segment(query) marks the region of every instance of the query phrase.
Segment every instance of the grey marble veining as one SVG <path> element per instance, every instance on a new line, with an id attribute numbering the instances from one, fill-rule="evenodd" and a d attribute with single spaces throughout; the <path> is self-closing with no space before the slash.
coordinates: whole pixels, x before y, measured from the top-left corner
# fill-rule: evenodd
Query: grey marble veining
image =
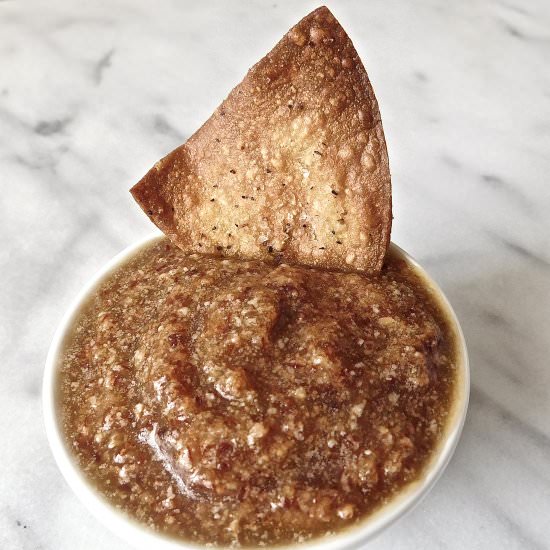
<path id="1" fill-rule="evenodd" d="M 550 3 L 544 0 L 495 0 L 483 2 L 340 0 L 327 3 L 346 28 L 364 60 L 378 96 L 388 141 L 394 184 L 395 220 L 392 239 L 418 258 L 441 283 L 462 322 L 470 350 L 473 381 L 471 406 L 462 441 L 450 466 L 434 490 L 416 510 L 373 542 L 372 549 L 550 549 L 550 81 Z M 209 1 L 195 2 L 118 0 L 83 2 L 0 1 L 0 300 L 0 547 L 4 550 L 126 549 L 125 545 L 90 517 L 62 480 L 49 451 L 42 426 L 40 388 L 44 359 L 56 324 L 81 285 L 115 253 L 152 230 L 148 221 L 132 200 L 127 190 L 155 161 L 189 136 L 259 57 L 269 50 L 287 28 L 318 4 L 310 1 Z"/>

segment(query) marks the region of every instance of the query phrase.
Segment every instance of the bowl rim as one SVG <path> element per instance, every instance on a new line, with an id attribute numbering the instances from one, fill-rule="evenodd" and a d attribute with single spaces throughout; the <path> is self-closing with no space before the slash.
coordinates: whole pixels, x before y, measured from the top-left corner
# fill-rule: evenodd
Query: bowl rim
<path id="1" fill-rule="evenodd" d="M 157 231 L 128 246 L 109 261 L 85 284 L 66 310 L 56 330 L 47 355 L 42 383 L 42 403 L 43 415 L 48 441 L 58 467 L 69 486 L 89 511 L 102 523 L 114 533 L 137 548 L 148 548 L 152 546 L 160 550 L 193 550 L 203 549 L 207 546 L 170 537 L 153 530 L 130 517 L 110 503 L 85 477 L 68 447 L 64 437 L 56 402 L 57 376 L 64 345 L 74 321 L 81 309 L 95 289 L 117 268 L 141 249 L 165 235 Z M 414 258 L 400 247 L 392 242 L 390 246 L 391 250 L 410 264 L 431 290 L 444 310 L 455 333 L 459 358 L 459 378 L 454 398 L 453 410 L 447 422 L 445 434 L 419 479 L 409 484 L 394 497 L 360 522 L 334 534 L 329 534 L 298 545 L 305 550 L 356 550 L 412 510 L 431 490 L 449 463 L 460 437 L 467 412 L 470 389 L 470 371 L 466 342 L 458 319 L 450 303 L 441 289 Z M 270 548 L 286 549 L 297 545 L 274 545 Z"/>

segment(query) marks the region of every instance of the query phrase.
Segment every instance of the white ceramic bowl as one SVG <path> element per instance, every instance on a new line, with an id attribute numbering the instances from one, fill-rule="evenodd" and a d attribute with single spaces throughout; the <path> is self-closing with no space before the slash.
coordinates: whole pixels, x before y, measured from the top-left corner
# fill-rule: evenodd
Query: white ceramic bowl
<path id="1" fill-rule="evenodd" d="M 56 332 L 47 357 L 43 385 L 43 407 L 47 436 L 56 461 L 68 484 L 93 515 L 123 539 L 138 548 L 161 550 L 178 550 L 204 548 L 198 545 L 170 538 L 157 533 L 127 516 L 109 503 L 84 477 L 65 442 L 56 401 L 56 387 L 58 371 L 66 337 L 82 306 L 97 287 L 111 272 L 125 262 L 139 250 L 159 237 L 157 233 L 129 247 L 114 257 L 80 292 L 64 316 Z M 449 462 L 459 439 L 467 410 L 470 382 L 467 350 L 463 334 L 453 309 L 441 290 L 416 261 L 400 248 L 392 243 L 392 249 L 409 263 L 422 276 L 446 311 L 456 333 L 459 351 L 459 380 L 453 409 L 448 421 L 446 432 L 421 478 L 404 488 L 399 495 L 358 524 L 335 535 L 319 538 L 299 546 L 305 550 L 354 550 L 359 548 L 412 509 L 432 488 Z"/>

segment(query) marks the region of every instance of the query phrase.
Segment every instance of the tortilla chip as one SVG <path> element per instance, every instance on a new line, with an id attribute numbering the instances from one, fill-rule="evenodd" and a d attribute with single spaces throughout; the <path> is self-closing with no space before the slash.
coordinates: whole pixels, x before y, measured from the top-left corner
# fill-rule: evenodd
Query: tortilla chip
<path id="1" fill-rule="evenodd" d="M 391 226 L 391 186 L 386 146 L 378 106 L 366 72 L 348 36 L 328 9 L 323 6 L 307 16 L 288 32 L 269 54 L 255 65 L 204 125 L 183 145 L 158 162 L 130 192 L 154 223 L 184 251 L 264 260 L 274 258 L 284 262 L 328 268 L 374 272 L 380 270 L 389 242 Z"/>

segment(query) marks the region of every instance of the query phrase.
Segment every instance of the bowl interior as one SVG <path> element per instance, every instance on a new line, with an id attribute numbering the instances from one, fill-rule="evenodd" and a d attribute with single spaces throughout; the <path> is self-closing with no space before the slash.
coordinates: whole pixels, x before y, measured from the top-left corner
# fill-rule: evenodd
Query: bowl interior
<path id="1" fill-rule="evenodd" d="M 56 332 L 47 356 L 43 384 L 43 411 L 48 439 L 55 459 L 68 484 L 90 511 L 111 530 L 135 546 L 141 548 L 156 548 L 160 550 L 178 550 L 205 547 L 160 535 L 134 520 L 110 504 L 83 475 L 66 443 L 62 430 L 56 399 L 58 372 L 61 358 L 69 332 L 81 309 L 98 286 L 113 271 L 141 249 L 163 236 L 156 233 L 123 250 L 116 256 L 98 273 L 88 283 L 77 296 L 63 318 Z M 458 376 L 453 404 L 444 435 L 420 478 L 406 486 L 397 496 L 359 523 L 334 535 L 318 538 L 299 546 L 308 550 L 326 550 L 331 549 L 352 550 L 361 546 L 414 507 L 431 489 L 449 462 L 460 436 L 467 409 L 470 383 L 467 349 L 461 328 L 453 309 L 441 290 L 417 262 L 398 246 L 392 243 L 390 251 L 411 265 L 429 288 L 446 314 L 456 337 L 458 356 Z"/>

